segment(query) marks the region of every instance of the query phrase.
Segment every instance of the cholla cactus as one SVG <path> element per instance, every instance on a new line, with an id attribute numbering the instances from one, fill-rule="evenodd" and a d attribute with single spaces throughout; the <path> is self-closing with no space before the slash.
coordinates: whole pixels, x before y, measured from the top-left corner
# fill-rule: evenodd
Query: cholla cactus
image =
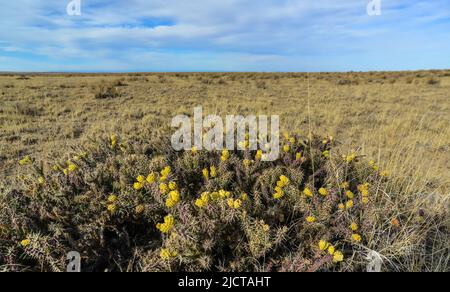
<path id="1" fill-rule="evenodd" d="M 2 189 L 0 199 L 0 269 L 56 271 L 64 270 L 66 253 L 77 250 L 83 256 L 82 269 L 88 271 L 296 271 L 363 270 L 364 250 L 386 250 L 386 243 L 396 249 L 383 255 L 394 265 L 405 269 L 417 251 L 433 253 L 433 247 L 425 248 L 430 237 L 442 231 L 445 215 L 428 212 L 425 206 L 417 206 L 414 200 L 398 203 L 395 194 L 404 191 L 399 184 L 396 189 L 389 185 L 389 177 L 371 162 L 367 163 L 356 151 L 343 156 L 335 151 L 333 138 L 314 138 L 310 141 L 287 134 L 283 141 L 285 147 L 280 159 L 273 162 L 261 162 L 262 151 L 224 151 L 212 152 L 198 151 L 174 152 L 166 140 L 152 134 L 149 142 L 142 136 L 133 142 L 114 135 L 98 141 L 93 141 L 60 160 L 40 165 L 30 156 L 19 161 L 23 172 L 11 189 Z M 402 247 L 413 238 L 415 244 L 409 248 Z"/>

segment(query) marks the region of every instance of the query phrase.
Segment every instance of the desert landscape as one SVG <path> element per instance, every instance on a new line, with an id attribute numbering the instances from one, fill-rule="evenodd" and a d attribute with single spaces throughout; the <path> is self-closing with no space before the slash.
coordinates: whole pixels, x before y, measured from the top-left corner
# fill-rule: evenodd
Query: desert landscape
<path id="1" fill-rule="evenodd" d="M 435 187 L 446 188 L 450 178 L 449 165 L 450 158 L 449 107 L 450 71 L 420 71 L 416 72 L 338 73 L 310 73 L 310 116 L 308 112 L 308 75 L 304 73 L 210 73 L 121 74 L 73 74 L 1 75 L 0 80 L 2 106 L 0 110 L 1 132 L 1 146 L 0 167 L 5 179 L 16 174 L 18 160 L 27 155 L 42 159 L 64 154 L 70 147 L 79 146 L 90 139 L 115 134 L 128 138 L 141 135 L 143 131 L 170 129 L 170 120 L 179 113 L 191 115 L 194 106 L 203 106 L 206 114 L 215 114 L 224 116 L 228 114 L 251 114 L 280 115 L 283 130 L 307 134 L 310 125 L 316 134 L 322 136 L 333 135 L 348 149 L 359 148 L 370 158 L 384 163 L 386 167 L 395 171 L 397 159 L 416 159 L 416 170 L 427 172 Z M 437 172 L 430 173 L 434 168 Z"/>
<path id="2" fill-rule="evenodd" d="M 373 250 L 382 256 L 385 271 L 448 271 L 449 264 L 450 134 L 450 70 L 431 71 L 344 73 L 158 73 L 114 74 L 1 74 L 0 79 L 0 174 L 0 270 L 65 271 L 65 257 L 68 251 L 77 250 L 82 254 L 86 271 L 364 271 L 368 251 Z M 195 106 L 202 106 L 205 114 L 228 115 L 279 115 L 285 147 L 281 161 L 266 164 L 258 160 L 259 152 L 227 153 L 175 153 L 165 144 L 173 131 L 170 126 L 172 118 L 180 114 L 191 115 Z M 194 226 L 202 221 L 204 234 Z M 226 242 L 239 242 L 230 250 Z"/>

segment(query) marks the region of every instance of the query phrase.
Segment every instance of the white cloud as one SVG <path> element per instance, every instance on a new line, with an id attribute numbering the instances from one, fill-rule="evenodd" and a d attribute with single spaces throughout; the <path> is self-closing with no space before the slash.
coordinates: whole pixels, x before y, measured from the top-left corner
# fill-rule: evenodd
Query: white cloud
<path id="1" fill-rule="evenodd" d="M 202 0 L 130 0 L 126 1 L 110 0 L 82 0 L 82 17 L 70 17 L 65 14 L 67 0 L 17 0 L 4 3 L 0 11 L 0 40 L 0 55 L 18 53 L 34 56 L 33 66 L 54 66 L 69 67 L 74 65 L 63 65 L 63 59 L 77 60 L 90 66 L 108 68 L 116 66 L 121 70 L 134 69 L 150 70 L 164 67 L 163 59 L 168 68 L 183 70 L 233 70 L 250 70 L 256 68 L 280 70 L 280 66 L 285 66 L 287 70 L 301 70 L 305 64 L 316 62 L 318 68 L 322 67 L 320 58 L 344 58 L 353 54 L 356 62 L 370 63 L 373 48 L 382 44 L 396 52 L 399 48 L 393 45 L 397 40 L 409 38 L 419 52 L 425 38 L 438 42 L 439 38 L 429 34 L 449 36 L 448 23 L 438 23 L 449 18 L 448 3 L 444 0 L 427 1 L 383 0 L 383 16 L 378 18 L 369 17 L 365 13 L 366 0 L 324 0 L 318 1 L 296 0 L 224 0 L 220 1 Z"/>

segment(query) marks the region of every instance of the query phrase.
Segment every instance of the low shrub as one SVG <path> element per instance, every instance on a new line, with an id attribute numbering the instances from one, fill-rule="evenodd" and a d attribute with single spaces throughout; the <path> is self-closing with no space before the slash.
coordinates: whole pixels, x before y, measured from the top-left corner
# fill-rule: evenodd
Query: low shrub
<path id="1" fill-rule="evenodd" d="M 0 192 L 0 270 L 17 271 L 65 271 L 66 256 L 71 250 L 82 253 L 82 271 L 362 271 L 366 269 L 367 253 L 377 251 L 384 261 L 383 271 L 426 271 L 435 269 L 436 258 L 441 255 L 440 268 L 445 267 L 445 259 L 448 255 L 448 234 L 445 224 L 447 217 L 445 209 L 428 206 L 422 194 L 407 193 L 404 185 L 390 183 L 390 174 L 354 152 L 342 156 L 336 151 L 333 139 L 306 139 L 285 134 L 282 158 L 273 162 L 261 162 L 263 153 L 254 151 L 227 151 L 219 152 L 193 151 L 174 152 L 168 141 L 157 137 L 126 142 L 115 136 L 91 142 L 62 159 L 48 165 L 26 157 L 19 162 L 23 172 L 14 185 Z"/>
<path id="2" fill-rule="evenodd" d="M 440 84 L 440 80 L 436 78 L 432 77 L 428 79 L 427 82 L 428 85 L 438 85 Z"/>
<path id="3" fill-rule="evenodd" d="M 116 86 L 110 85 L 102 84 L 96 87 L 94 95 L 95 95 L 95 99 L 107 99 L 116 98 L 120 96 L 120 94 Z"/>

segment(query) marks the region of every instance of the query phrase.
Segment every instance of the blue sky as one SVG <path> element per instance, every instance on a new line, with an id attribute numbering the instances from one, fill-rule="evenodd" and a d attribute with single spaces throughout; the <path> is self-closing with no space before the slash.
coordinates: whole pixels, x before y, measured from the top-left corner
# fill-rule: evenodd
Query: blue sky
<path id="1" fill-rule="evenodd" d="M 0 7 L 0 71 L 54 71 L 101 72 L 174 71 L 355 71 L 388 70 L 450 69 L 450 0 L 382 0 L 382 16 L 367 16 L 366 7 L 369 0 L 128 0 L 81 0 L 82 16 L 68 16 L 65 9 L 70 0 L 2 0 Z"/>

